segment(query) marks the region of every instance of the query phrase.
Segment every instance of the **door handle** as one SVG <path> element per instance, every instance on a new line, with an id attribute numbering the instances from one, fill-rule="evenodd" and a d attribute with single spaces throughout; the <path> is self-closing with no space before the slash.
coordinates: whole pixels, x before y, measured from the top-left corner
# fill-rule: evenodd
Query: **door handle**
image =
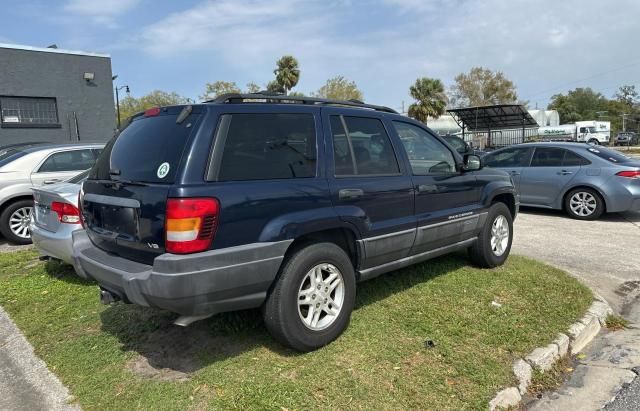
<path id="1" fill-rule="evenodd" d="M 54 184 L 59 182 L 62 180 L 58 179 L 50 179 L 48 180 L 44 180 L 43 184 L 44 183 L 46 185 Z"/>
<path id="2" fill-rule="evenodd" d="M 438 189 L 436 185 L 426 185 L 422 184 L 417 186 L 417 191 L 420 192 L 436 192 Z"/>
<path id="3" fill-rule="evenodd" d="M 338 194 L 340 200 L 353 199 L 355 199 L 364 196 L 364 191 L 361 189 L 340 189 Z"/>
<path id="4" fill-rule="evenodd" d="M 559 175 L 569 175 L 573 173 L 571 172 L 572 171 L 562 170 L 557 173 Z"/>
<path id="5" fill-rule="evenodd" d="M 516 176 L 522 174 L 518 171 L 514 170 L 510 172 L 511 175 Z"/>

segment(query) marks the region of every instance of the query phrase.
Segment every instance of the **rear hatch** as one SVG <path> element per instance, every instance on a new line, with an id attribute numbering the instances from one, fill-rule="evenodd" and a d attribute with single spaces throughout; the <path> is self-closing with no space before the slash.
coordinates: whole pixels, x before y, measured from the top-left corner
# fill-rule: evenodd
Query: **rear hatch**
<path id="1" fill-rule="evenodd" d="M 154 258 L 165 251 L 164 229 L 166 204 L 168 193 L 175 180 L 185 150 L 190 144 L 191 137 L 198 128 L 204 107 L 198 106 L 175 106 L 158 109 L 151 109 L 133 119 L 129 125 L 105 147 L 83 186 L 82 213 L 88 236 L 97 247 L 131 260 L 151 264 Z"/>

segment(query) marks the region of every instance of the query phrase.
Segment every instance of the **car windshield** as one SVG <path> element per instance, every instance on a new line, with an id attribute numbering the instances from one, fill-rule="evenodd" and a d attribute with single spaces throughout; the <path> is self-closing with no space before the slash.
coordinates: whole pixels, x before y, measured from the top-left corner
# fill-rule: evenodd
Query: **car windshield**
<path id="1" fill-rule="evenodd" d="M 586 150 L 601 158 L 613 163 L 624 163 L 633 160 L 629 157 L 628 157 L 617 151 L 601 147 L 590 147 Z"/>
<path id="2" fill-rule="evenodd" d="M 27 152 L 18 149 L 12 148 L 7 148 L 3 149 L 0 149 L 0 167 L 4 166 L 19 158 L 20 158 L 27 154 Z"/>

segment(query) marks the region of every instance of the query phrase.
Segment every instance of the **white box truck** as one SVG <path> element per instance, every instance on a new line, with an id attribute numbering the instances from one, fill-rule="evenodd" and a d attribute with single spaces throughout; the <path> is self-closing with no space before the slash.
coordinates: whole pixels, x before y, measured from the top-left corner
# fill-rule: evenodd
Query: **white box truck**
<path id="1" fill-rule="evenodd" d="M 595 144 L 609 144 L 610 140 L 610 122 L 590 120 L 591 121 L 579 121 L 573 124 L 567 124 L 558 126 L 540 127 L 537 134 L 544 140 L 559 140 L 583 142 L 587 142 Z"/>

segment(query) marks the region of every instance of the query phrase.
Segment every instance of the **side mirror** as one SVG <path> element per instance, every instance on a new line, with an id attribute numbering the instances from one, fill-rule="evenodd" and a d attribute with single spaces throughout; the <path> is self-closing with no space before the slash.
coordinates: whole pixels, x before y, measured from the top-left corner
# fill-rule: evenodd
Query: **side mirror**
<path id="1" fill-rule="evenodd" d="M 483 166 L 482 161 L 480 157 L 474 154 L 467 154 L 463 156 L 464 162 L 464 163 L 463 167 L 464 171 L 475 171 L 480 170 Z"/>

